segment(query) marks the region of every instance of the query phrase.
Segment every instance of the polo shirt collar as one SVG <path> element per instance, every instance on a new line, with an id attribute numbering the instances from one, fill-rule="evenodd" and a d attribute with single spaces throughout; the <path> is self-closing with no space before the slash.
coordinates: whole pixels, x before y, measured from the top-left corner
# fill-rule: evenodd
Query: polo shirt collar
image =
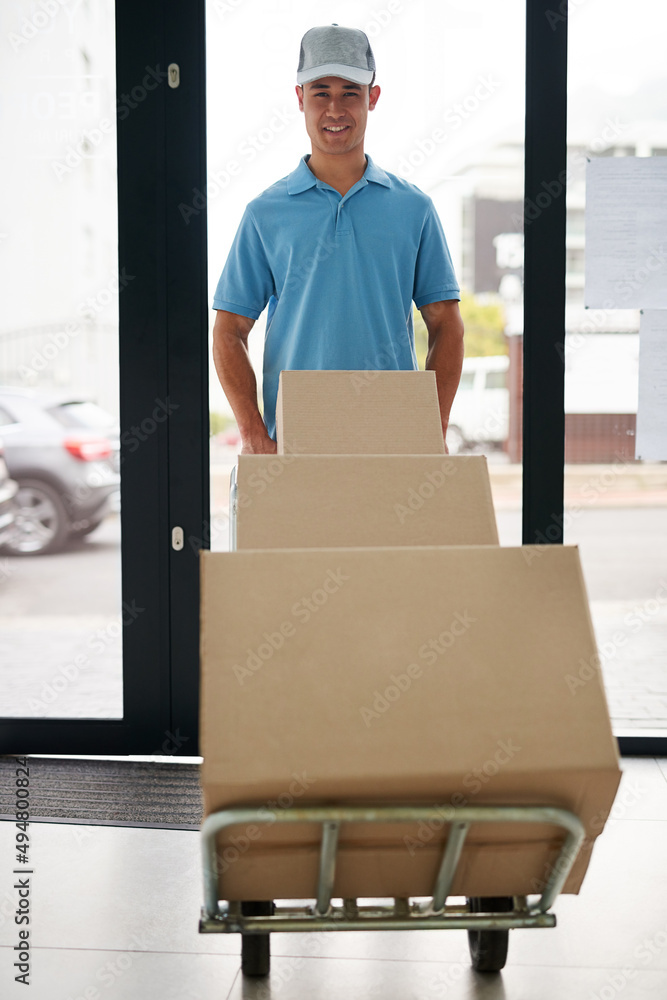
<path id="1" fill-rule="evenodd" d="M 304 156 L 297 167 L 287 178 L 287 188 L 288 194 L 293 195 L 299 194 L 309 189 L 317 184 L 317 179 L 307 165 L 306 156 Z M 371 182 L 390 188 L 392 183 L 386 172 L 379 167 L 372 161 L 371 157 L 367 155 L 367 167 L 361 180 L 366 183 Z"/>
<path id="2" fill-rule="evenodd" d="M 308 189 L 316 185 L 317 179 L 308 167 L 305 156 L 301 158 L 297 167 L 287 178 L 287 188 L 288 194 L 293 195 L 299 194 Z"/>
<path id="3" fill-rule="evenodd" d="M 388 188 L 391 188 L 391 182 L 387 173 L 373 162 L 370 156 L 367 156 L 367 168 L 364 174 L 364 178 L 369 182 L 377 183 Z"/>

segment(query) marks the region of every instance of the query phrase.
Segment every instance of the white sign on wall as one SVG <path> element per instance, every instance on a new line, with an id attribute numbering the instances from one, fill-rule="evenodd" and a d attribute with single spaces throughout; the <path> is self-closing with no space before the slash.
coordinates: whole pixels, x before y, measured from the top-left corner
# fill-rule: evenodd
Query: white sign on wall
<path id="1" fill-rule="evenodd" d="M 667 308 L 667 157 L 601 157 L 588 160 L 586 179 L 586 238 L 585 303 L 587 307 L 611 309 L 638 308 L 656 309 Z"/>

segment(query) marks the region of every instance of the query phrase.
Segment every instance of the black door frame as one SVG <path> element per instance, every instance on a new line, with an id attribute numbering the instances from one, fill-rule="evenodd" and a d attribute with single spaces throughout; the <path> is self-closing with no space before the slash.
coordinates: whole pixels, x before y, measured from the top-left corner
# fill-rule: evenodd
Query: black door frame
<path id="1" fill-rule="evenodd" d="M 198 609 L 199 601 L 198 554 L 188 543 L 179 551 L 172 547 L 172 528 L 180 526 L 185 537 L 202 537 L 209 518 L 208 405 L 208 330 L 206 212 L 182 213 L 180 206 L 191 204 L 194 190 L 205 191 L 205 0 L 116 0 L 116 43 L 119 246 L 119 271 L 131 277 L 119 298 L 120 400 L 122 493 L 123 719 L 0 719 L 0 747 L 7 752 L 71 754 L 198 754 Z M 179 67 L 179 86 L 170 86 L 167 70 L 172 63 Z"/>
<path id="2" fill-rule="evenodd" d="M 144 610 L 126 615 L 123 633 L 124 719 L 120 720 L 0 719 L 0 748 L 10 752 L 198 755 L 198 620 L 199 588 L 198 555 L 187 539 L 206 538 L 209 522 L 208 395 L 208 315 L 205 199 L 193 202 L 195 191 L 206 191 L 205 116 L 205 0 L 116 0 L 118 126 L 119 266 L 133 276 L 120 299 L 120 405 L 122 436 L 122 585 L 124 608 Z M 553 24 L 553 0 L 526 0 L 525 204 L 544 206 L 537 217 L 525 218 L 523 477 L 523 540 L 527 545 L 544 536 L 562 543 L 564 451 L 564 364 L 557 346 L 563 342 L 565 327 L 565 188 L 545 206 L 544 183 L 554 186 L 566 168 L 567 100 L 567 4 L 559 6 L 562 17 Z M 667 755 L 667 736 L 620 736 L 621 753 Z M 182 527 L 186 545 L 178 552 L 171 544 L 173 527 Z M 167 67 L 178 65 L 179 86 L 169 86 Z"/>

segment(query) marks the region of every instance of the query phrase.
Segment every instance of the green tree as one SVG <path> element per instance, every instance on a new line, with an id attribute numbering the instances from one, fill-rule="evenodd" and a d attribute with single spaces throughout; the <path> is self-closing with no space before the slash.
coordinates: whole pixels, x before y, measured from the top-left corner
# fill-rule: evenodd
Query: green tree
<path id="1" fill-rule="evenodd" d="M 507 355 L 508 351 L 506 340 L 503 332 L 505 323 L 504 310 L 501 301 L 488 301 L 488 295 L 482 298 L 466 292 L 462 292 L 460 307 L 465 329 L 465 357 Z M 424 369 L 428 342 L 428 333 L 420 312 L 415 307 L 414 313 L 415 345 L 419 367 Z"/>

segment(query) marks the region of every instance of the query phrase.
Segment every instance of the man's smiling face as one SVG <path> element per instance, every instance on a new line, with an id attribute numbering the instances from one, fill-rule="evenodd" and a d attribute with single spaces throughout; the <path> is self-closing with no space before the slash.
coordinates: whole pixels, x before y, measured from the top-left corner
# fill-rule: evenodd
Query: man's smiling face
<path id="1" fill-rule="evenodd" d="M 380 87 L 365 87 L 337 77 L 325 77 L 296 88 L 300 110 L 304 112 L 306 129 L 314 148 L 326 154 L 347 154 L 363 141 L 366 129 L 368 111 L 374 109 L 380 93 Z"/>

